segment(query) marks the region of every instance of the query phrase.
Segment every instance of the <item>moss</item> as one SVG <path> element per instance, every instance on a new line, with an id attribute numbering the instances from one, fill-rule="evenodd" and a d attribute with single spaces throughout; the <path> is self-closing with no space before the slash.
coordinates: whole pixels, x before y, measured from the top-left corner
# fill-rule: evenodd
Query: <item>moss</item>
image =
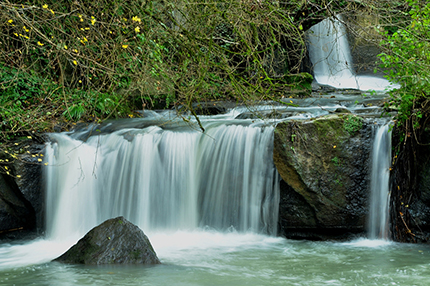
<path id="1" fill-rule="evenodd" d="M 363 119 L 360 117 L 353 115 L 347 115 L 344 121 L 344 129 L 351 135 L 355 134 L 358 131 L 362 128 L 363 124 Z"/>
<path id="2" fill-rule="evenodd" d="M 348 137 L 347 131 L 342 127 L 343 123 L 343 119 L 336 115 L 329 115 L 318 119 L 313 121 L 313 122 L 317 129 L 317 133 L 316 134 L 319 140 L 324 143 L 336 146 L 340 143 L 346 138 Z"/>
<path id="3" fill-rule="evenodd" d="M 130 253 L 130 257 L 134 260 L 138 260 L 140 258 L 141 254 L 142 254 L 140 249 L 136 249 L 138 250 L 135 250 L 131 252 Z"/>

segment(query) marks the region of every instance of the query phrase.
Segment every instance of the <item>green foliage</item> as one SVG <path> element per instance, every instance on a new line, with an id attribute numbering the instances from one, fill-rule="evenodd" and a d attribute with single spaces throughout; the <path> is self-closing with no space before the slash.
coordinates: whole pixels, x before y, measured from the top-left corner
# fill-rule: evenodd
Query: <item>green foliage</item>
<path id="1" fill-rule="evenodd" d="M 363 124 L 363 120 L 361 117 L 350 114 L 346 116 L 346 117 L 344 120 L 344 129 L 351 135 L 352 135 L 361 129 Z"/>
<path id="2" fill-rule="evenodd" d="M 337 157 L 332 158 L 331 160 L 335 166 L 340 166 L 340 159 Z"/>
<path id="3" fill-rule="evenodd" d="M 109 93 L 102 93 L 95 90 L 75 88 L 67 88 L 47 79 L 40 78 L 40 76 L 34 72 L 29 72 L 8 67 L 0 64 L 0 92 L 2 96 L 0 98 L 0 127 L 2 131 L 0 134 L 0 141 L 10 140 L 17 136 L 31 133 L 31 131 L 37 131 L 41 132 L 50 130 L 52 121 L 77 120 L 81 119 L 90 120 L 94 120 L 98 118 L 104 118 L 110 115 L 114 116 L 119 115 L 123 116 L 128 114 L 130 107 L 125 104 L 121 104 L 122 96 L 117 94 Z"/>
<path id="4" fill-rule="evenodd" d="M 400 28 L 391 35 L 387 32 L 383 33 L 386 38 L 382 43 L 386 51 L 379 55 L 382 68 L 388 70 L 387 79 L 400 85 L 399 89 L 391 91 L 391 101 L 388 105 L 395 106 L 398 110 L 399 124 L 404 124 L 407 120 L 412 119 L 415 128 L 419 127 L 419 120 L 422 116 L 422 111 L 418 110 L 423 107 L 423 103 L 428 100 L 430 85 L 430 3 L 418 0 L 406 0 L 410 8 L 409 14 L 410 20 L 408 25 L 404 28 Z"/>

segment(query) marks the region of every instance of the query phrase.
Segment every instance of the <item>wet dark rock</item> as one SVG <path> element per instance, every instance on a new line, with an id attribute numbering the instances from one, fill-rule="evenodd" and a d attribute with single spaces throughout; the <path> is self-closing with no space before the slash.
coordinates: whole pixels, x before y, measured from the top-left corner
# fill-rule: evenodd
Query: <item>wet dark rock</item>
<path id="1" fill-rule="evenodd" d="M 198 115 L 215 115 L 222 114 L 227 112 L 227 109 L 223 104 L 215 102 L 201 102 L 203 103 L 198 103 L 193 105 L 194 112 Z"/>
<path id="2" fill-rule="evenodd" d="M 278 110 L 274 109 L 272 110 L 252 111 L 250 111 L 244 112 L 238 115 L 235 119 L 283 119 L 300 114 L 298 111 L 294 111 L 278 109 Z"/>
<path id="3" fill-rule="evenodd" d="M 117 217 L 106 221 L 91 230 L 81 239 L 65 253 L 54 261 L 73 264 L 161 264 L 148 238 L 140 228 L 126 220 L 124 217 Z"/>
<path id="4" fill-rule="evenodd" d="M 5 174 L 0 174 L 0 239 L 9 238 L 11 235 L 15 238 L 20 238 L 20 236 L 16 237 L 17 235 L 24 231 L 24 232 L 33 231 L 36 227 L 36 218 L 34 210 L 29 202 L 25 198 L 20 191 L 13 178 Z"/>
<path id="5" fill-rule="evenodd" d="M 417 155 L 416 161 L 417 167 L 416 166 L 417 174 L 417 186 L 415 195 L 409 198 L 402 199 L 403 207 L 406 207 L 401 211 L 405 212 L 409 212 L 412 218 L 412 223 L 408 226 L 417 239 L 419 237 L 421 241 L 430 241 L 430 146 L 426 144 L 422 144 L 416 151 Z M 430 132 L 426 131 L 422 138 L 422 142 L 430 142 Z"/>
<path id="6" fill-rule="evenodd" d="M 345 108 L 338 108 L 333 112 L 338 113 L 352 113 L 352 112 Z"/>
<path id="7" fill-rule="evenodd" d="M 44 145 L 30 140 L 19 138 L 7 154 L 3 152 L 0 156 L 5 162 L 2 169 L 8 168 L 8 173 L 0 175 L 0 239 L 4 240 L 11 239 L 21 239 L 32 238 L 42 231 L 44 219 L 44 200 L 42 184 L 42 178 L 41 163 L 37 160 L 43 157 L 37 156 L 43 152 Z M 14 153 L 13 157 L 9 154 Z"/>
<path id="8" fill-rule="evenodd" d="M 372 128 L 364 122 L 361 129 L 351 134 L 346 129 L 344 125 L 346 118 L 352 115 L 330 115 L 314 120 L 292 121 L 281 122 L 276 127 L 274 139 L 274 162 L 284 182 L 281 189 L 281 198 L 279 216 L 279 229 L 281 235 L 292 238 L 317 239 L 338 238 L 350 234 L 361 233 L 365 231 L 365 222 L 367 211 L 367 201 L 369 181 L 368 170 L 370 155 Z"/>
<path id="9" fill-rule="evenodd" d="M 25 200 L 29 202 L 35 214 L 36 218 L 35 223 L 36 223 L 35 227 L 38 232 L 42 232 L 45 226 L 45 196 L 42 177 L 42 168 L 46 162 L 43 155 L 45 146 L 44 144 L 36 144 L 32 143 L 26 150 L 30 153 L 25 153 L 20 156 L 18 160 L 15 161 L 13 166 L 16 174 L 21 176 L 16 178 L 15 179 L 16 183 Z"/>

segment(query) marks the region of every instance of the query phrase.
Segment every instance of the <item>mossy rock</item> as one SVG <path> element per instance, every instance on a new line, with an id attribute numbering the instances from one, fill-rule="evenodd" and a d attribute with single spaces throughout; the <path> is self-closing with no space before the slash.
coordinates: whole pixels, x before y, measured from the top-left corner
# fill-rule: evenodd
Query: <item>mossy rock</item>
<path id="1" fill-rule="evenodd" d="M 345 127 L 345 121 L 350 120 L 348 116 L 341 114 L 334 114 L 312 120 L 294 121 L 285 121 L 278 124 L 275 130 L 274 141 L 274 162 L 282 178 L 288 186 L 287 192 L 294 192 L 294 195 L 283 193 L 291 197 L 301 197 L 297 204 L 306 205 L 308 210 L 306 215 L 297 216 L 283 207 L 285 213 L 280 213 L 280 219 L 287 225 L 280 225 L 284 232 L 298 228 L 312 230 L 319 230 L 342 229 L 346 232 L 359 232 L 364 230 L 367 205 L 368 179 L 368 171 L 370 152 L 371 127 L 360 118 L 361 128 L 351 133 Z"/>

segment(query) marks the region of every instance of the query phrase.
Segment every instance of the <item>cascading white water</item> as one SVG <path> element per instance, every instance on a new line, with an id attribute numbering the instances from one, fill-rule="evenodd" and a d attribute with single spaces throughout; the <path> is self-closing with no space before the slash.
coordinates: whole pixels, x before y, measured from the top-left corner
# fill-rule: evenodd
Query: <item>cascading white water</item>
<path id="1" fill-rule="evenodd" d="M 346 88 L 365 90 L 375 90 L 379 91 L 389 89 L 397 88 L 398 86 L 383 78 L 363 75 L 357 75 L 353 67 L 353 61 L 347 35 L 347 31 L 345 26 L 342 22 L 342 16 L 338 15 L 335 17 L 327 18 L 312 27 L 307 31 L 306 36 L 310 60 L 313 66 L 314 79 L 320 84 L 342 89 L 348 89 Z"/>
<path id="2" fill-rule="evenodd" d="M 80 237 L 91 228 L 107 219 L 122 215 L 146 231 L 189 230 L 207 226 L 219 230 L 225 230 L 231 227 L 240 231 L 252 231 L 276 234 L 279 197 L 279 179 L 272 160 L 273 126 L 242 125 L 211 123 L 206 126 L 206 134 L 191 129 L 176 131 L 163 129 L 153 126 L 142 129 L 124 129 L 108 134 L 89 137 L 85 143 L 65 134 L 51 134 L 52 143 L 48 144 L 46 151 L 47 160 L 52 166 L 46 169 L 47 191 L 47 229 L 48 237 L 55 239 L 73 236 Z"/>
<path id="3" fill-rule="evenodd" d="M 368 237 L 371 239 L 388 239 L 389 207 L 389 198 L 390 194 L 389 189 L 389 181 L 391 161 L 391 138 L 390 125 L 386 123 L 385 125 L 379 126 L 376 132 L 373 145 L 372 157 L 371 180 L 371 192 L 368 225 Z"/>
<path id="4" fill-rule="evenodd" d="M 352 69 L 352 59 L 345 26 L 336 18 L 327 18 L 310 28 L 307 34 L 310 60 L 313 64 L 313 68 L 315 80 L 319 83 L 333 86 L 339 88 L 357 88 L 357 83 L 355 77 L 355 73 Z"/>

